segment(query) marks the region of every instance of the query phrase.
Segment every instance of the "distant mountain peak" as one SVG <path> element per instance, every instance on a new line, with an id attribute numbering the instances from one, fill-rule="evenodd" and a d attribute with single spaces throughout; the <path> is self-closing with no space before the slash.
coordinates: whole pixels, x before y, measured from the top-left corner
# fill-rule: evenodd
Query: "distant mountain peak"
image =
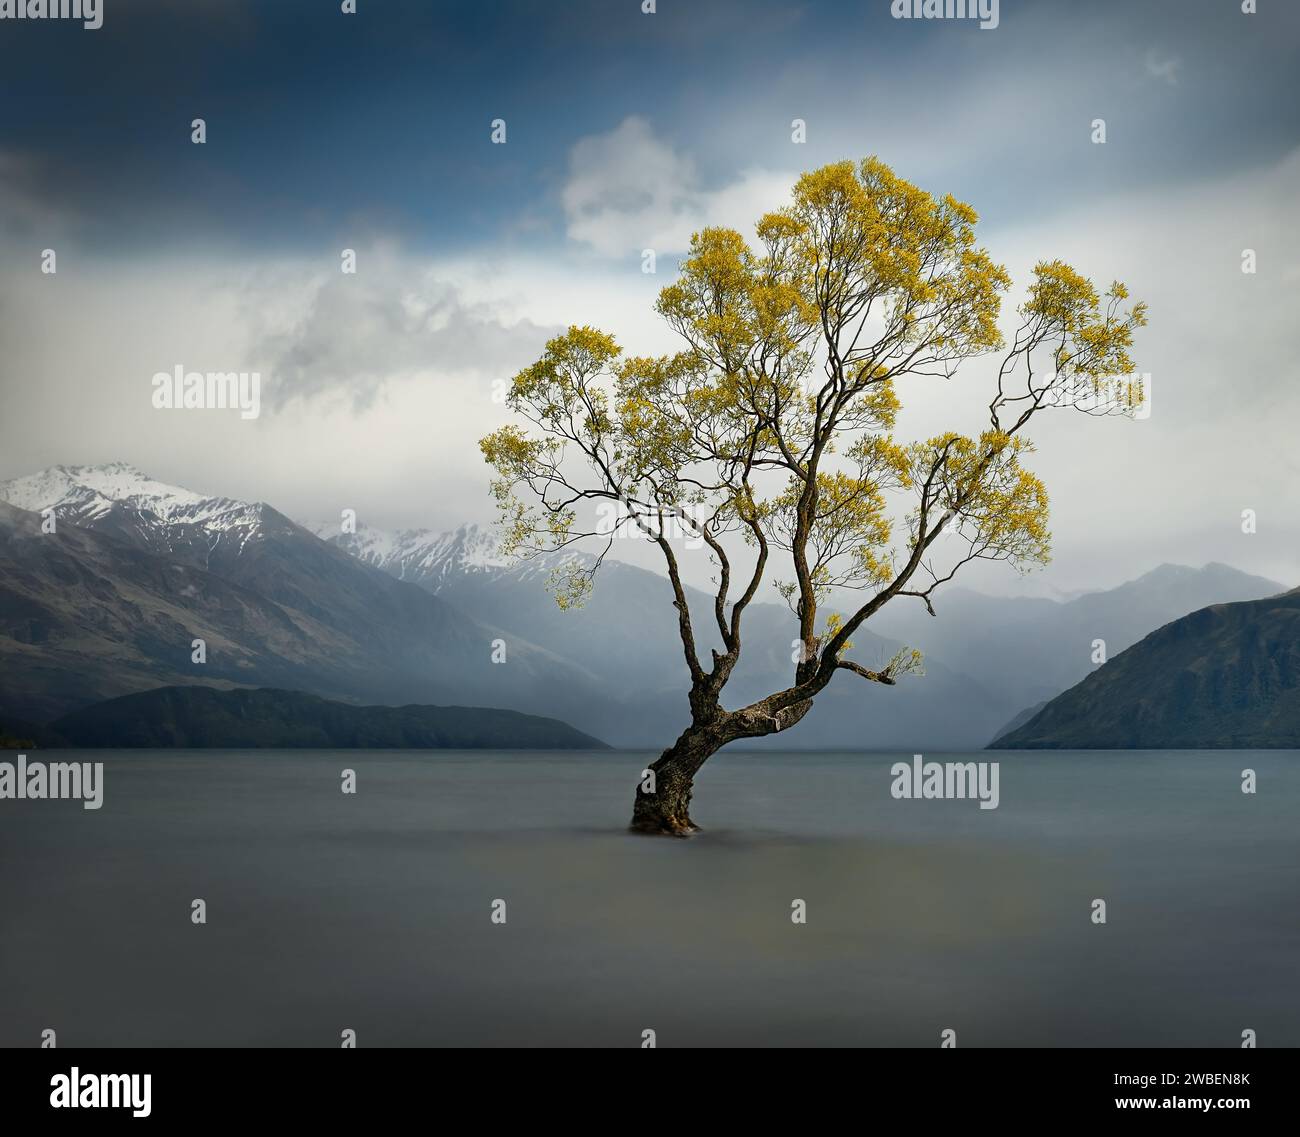
<path id="1" fill-rule="evenodd" d="M 131 463 L 118 461 L 95 465 L 58 465 L 0 483 L 0 499 L 19 509 L 40 513 L 51 508 L 60 521 L 128 536 L 159 552 L 175 551 L 180 545 L 213 544 L 225 535 L 236 535 L 242 546 L 255 536 L 268 518 L 279 516 L 265 504 L 202 494 L 155 479 Z"/>
<path id="2" fill-rule="evenodd" d="M 1201 566 L 1195 566 L 1168 562 L 1164 562 L 1138 577 L 1132 583 L 1140 581 L 1151 583 L 1169 580 L 1188 580 L 1200 577 L 1231 575 L 1247 575 L 1234 568 L 1220 562 L 1211 562 Z"/>
<path id="3" fill-rule="evenodd" d="M 37 510 L 72 504 L 82 507 L 91 500 L 106 504 L 125 503 L 151 506 L 154 512 L 165 513 L 174 508 L 191 506 L 204 502 L 229 502 L 230 499 L 205 496 L 183 488 L 158 481 L 129 462 L 114 462 L 100 465 L 56 465 L 35 473 L 0 483 L 0 497 L 16 507 Z"/>
<path id="4" fill-rule="evenodd" d="M 318 536 L 338 546 L 352 555 L 398 579 L 418 583 L 436 592 L 445 580 L 458 575 L 512 573 L 518 575 L 550 570 L 556 564 L 581 554 L 552 554 L 535 561 L 518 562 L 502 554 L 500 538 L 492 528 L 467 522 L 448 532 L 422 528 L 387 530 L 359 524 L 356 533 L 342 533 L 337 522 L 308 526 Z"/>
<path id="5" fill-rule="evenodd" d="M 1300 589 L 1282 596 L 1213 604 L 1171 621 L 1117 654 L 1072 687 L 1033 712 L 1020 715 L 991 746 L 998 748 L 1124 749 L 1293 748 L 1300 744 Z"/>
<path id="6" fill-rule="evenodd" d="M 1127 593 L 1138 593 L 1180 588 L 1199 591 L 1208 588 L 1224 590 L 1223 600 L 1249 599 L 1283 591 L 1286 586 L 1221 562 L 1211 562 L 1198 566 L 1165 562 L 1113 588 L 1082 593 L 1078 598 L 1091 603 L 1098 598 Z"/>

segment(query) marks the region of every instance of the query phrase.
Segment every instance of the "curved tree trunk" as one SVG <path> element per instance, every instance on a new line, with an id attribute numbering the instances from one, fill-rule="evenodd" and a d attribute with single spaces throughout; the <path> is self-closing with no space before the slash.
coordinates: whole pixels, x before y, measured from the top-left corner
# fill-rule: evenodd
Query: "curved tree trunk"
<path id="1" fill-rule="evenodd" d="M 765 736 L 785 730 L 799 722 L 812 706 L 811 698 L 790 704 L 782 692 L 735 712 L 705 709 L 708 718 L 689 727 L 649 768 L 654 774 L 653 790 L 643 789 L 645 778 L 638 786 L 630 828 L 633 832 L 684 837 L 701 830 L 689 815 L 694 777 L 708 758 L 728 743 L 739 739 Z"/>
<path id="2" fill-rule="evenodd" d="M 648 769 L 653 772 L 653 792 L 648 792 L 643 788 L 646 778 L 638 786 L 630 829 L 640 833 L 684 837 L 701 830 L 690 818 L 689 812 L 694 776 L 707 759 L 726 742 L 707 729 L 691 726 Z"/>

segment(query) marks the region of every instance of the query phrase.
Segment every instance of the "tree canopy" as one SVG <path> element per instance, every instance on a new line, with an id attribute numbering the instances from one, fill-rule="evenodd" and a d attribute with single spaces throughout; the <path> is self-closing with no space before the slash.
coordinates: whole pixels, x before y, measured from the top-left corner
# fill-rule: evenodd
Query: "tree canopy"
<path id="1" fill-rule="evenodd" d="M 782 730 L 840 667 L 885 684 L 917 666 L 916 653 L 902 653 L 874 672 L 844 658 L 854 630 L 894 596 L 914 596 L 929 606 L 933 592 L 971 560 L 1041 563 L 1049 558 L 1048 492 L 1023 462 L 1033 449 L 1024 428 L 1043 409 L 1070 407 L 1092 414 L 1130 414 L 1145 398 L 1129 352 L 1147 311 L 1116 281 L 1104 293 L 1068 265 L 1056 260 L 1036 264 L 1009 344 L 999 322 L 1011 276 L 975 243 L 976 211 L 950 196 L 936 197 L 899 177 L 881 160 L 833 163 L 799 177 L 790 204 L 758 220 L 756 247 L 731 228 L 707 228 L 694 235 L 677 280 L 661 291 L 656 309 L 682 341 L 676 354 L 628 356 L 609 333 L 576 325 L 547 343 L 543 356 L 514 377 L 506 402 L 519 420 L 482 440 L 510 554 L 530 555 L 593 540 L 604 544 L 594 560 L 568 560 L 555 584 L 561 605 L 581 603 L 612 540 L 608 508 L 662 550 L 672 587 L 696 720 L 718 713 L 718 696 L 740 653 L 742 616 L 770 574 L 797 618 L 801 650 L 789 688 L 764 701 L 763 712 Z M 911 443 L 894 438 L 901 380 L 912 377 L 952 378 L 965 360 L 1002 353 L 984 427 L 974 436 L 951 432 Z M 715 565 L 710 658 L 703 659 L 682 582 L 675 531 L 706 545 Z M 863 594 L 847 615 L 821 613 L 833 589 Z"/>

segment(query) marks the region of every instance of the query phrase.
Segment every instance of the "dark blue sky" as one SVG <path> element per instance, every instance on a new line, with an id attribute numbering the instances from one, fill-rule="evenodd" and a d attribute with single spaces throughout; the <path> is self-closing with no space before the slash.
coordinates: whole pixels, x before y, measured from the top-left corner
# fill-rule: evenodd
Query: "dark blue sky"
<path id="1" fill-rule="evenodd" d="M 190 241 L 296 248 L 354 233 L 394 233 L 411 247 L 444 251 L 504 240 L 542 247 L 565 236 L 559 193 L 573 143 L 638 114 L 669 142 L 692 155 L 705 186 L 725 181 L 746 165 L 788 167 L 792 117 L 809 122 L 803 166 L 876 151 L 926 186 L 966 196 L 991 220 L 1033 214 L 1091 194 L 1209 177 L 1279 159 L 1299 138 L 1297 5 L 1264 0 L 1260 16 L 1243 17 L 1235 0 L 1002 0 L 996 31 L 961 22 L 892 20 L 888 0 L 660 0 L 657 15 L 642 15 L 639 0 L 478 0 L 472 3 L 360 0 L 358 15 L 341 15 L 337 0 L 104 0 L 104 25 L 95 32 L 59 20 L 0 24 L 0 153 L 20 157 L 24 192 L 74 215 L 79 238 L 104 251 L 183 245 Z M 1106 117 L 1111 136 L 1104 157 L 1080 154 L 1079 141 L 1095 116 Z M 489 122 L 499 116 L 509 124 L 507 146 L 489 144 Z M 195 116 L 208 121 L 208 145 L 191 145 L 188 125 Z"/>

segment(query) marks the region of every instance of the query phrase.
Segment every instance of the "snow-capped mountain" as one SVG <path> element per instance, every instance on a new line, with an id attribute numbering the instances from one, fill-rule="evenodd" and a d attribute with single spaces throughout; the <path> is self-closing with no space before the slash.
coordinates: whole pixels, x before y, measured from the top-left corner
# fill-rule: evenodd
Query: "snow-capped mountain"
<path id="1" fill-rule="evenodd" d="M 271 531 L 294 524 L 267 504 L 205 494 L 159 481 L 127 462 L 100 465 L 57 466 L 0 483 L 0 501 L 37 514 L 53 509 L 56 520 L 127 538 L 153 552 L 176 556 L 197 553 L 201 562 L 218 549 L 226 557 L 240 553 Z M 337 522 L 304 525 L 306 530 L 391 577 L 438 592 L 450 577 L 478 573 L 490 578 L 505 573 L 522 580 L 544 575 L 564 560 L 584 557 L 576 551 L 515 563 L 500 554 L 497 534 L 472 523 L 446 533 L 425 529 L 382 530 L 361 525 L 356 533 L 342 533 Z"/>
<path id="2" fill-rule="evenodd" d="M 39 472 L 0 483 L 0 499 L 18 508 L 41 514 L 52 509 L 57 521 L 129 538 L 153 552 L 176 555 L 198 554 L 200 562 L 221 543 L 240 552 L 249 542 L 257 539 L 272 516 L 278 521 L 283 519 L 262 503 L 251 503 L 220 496 L 207 496 L 156 480 L 128 463 L 116 462 L 97 466 L 54 466 Z"/>
<path id="3" fill-rule="evenodd" d="M 561 611 L 545 586 L 556 563 L 589 555 L 574 550 L 513 564 L 502 557 L 494 530 L 467 525 L 445 534 L 425 529 L 339 531 L 339 523 L 302 527 L 266 504 L 205 495 L 157 481 L 131 465 L 59 466 L 0 484 L 0 585 L 0 702 L 23 719 L 161 683 L 202 681 L 270 685 L 371 702 L 458 702 L 553 715 L 608 741 L 633 746 L 658 746 L 686 724 L 685 665 L 666 577 L 608 559 L 585 606 Z M 1217 565 L 1194 571 L 1173 566 L 1127 586 L 1070 603 L 950 594 L 940 622 L 911 611 L 887 612 L 853 638 L 861 661 L 880 663 L 904 643 L 927 653 L 927 679 L 886 691 L 837 683 L 800 727 L 797 745 L 961 749 L 982 745 L 1019 710 L 1078 682 L 1094 637 L 1115 649 L 1206 603 L 1276 594 L 1282 587 Z M 727 690 L 733 702 L 761 697 L 789 679 L 794 617 L 782 606 L 754 603 L 745 617 L 745 655 Z M 709 597 L 687 589 L 703 651 L 712 639 Z M 53 508 L 63 540 L 45 540 L 32 515 Z M 188 663 L 192 638 L 206 639 L 210 656 L 200 673 Z M 495 643 L 509 642 L 509 665 L 495 665 Z"/>
<path id="4" fill-rule="evenodd" d="M 197 493 L 157 481 L 130 464 L 116 462 L 97 466 L 54 466 L 36 473 L 0 483 L 0 496 L 16 507 L 34 511 L 52 506 L 72 511 L 82 518 L 101 516 L 119 502 L 149 508 L 160 514 L 179 512 L 190 514 L 204 506 L 209 511 L 218 510 L 231 499 L 205 497 Z"/>
<path id="5" fill-rule="evenodd" d="M 133 466 L 115 463 L 103 466 L 59 466 L 0 484 L 0 709 L 23 721 L 45 720 L 97 700 L 161 685 L 195 683 L 273 686 L 373 704 L 434 703 L 509 709 L 591 721 L 596 728 L 619 723 L 621 708 L 590 672 L 510 630 L 507 668 L 493 654 L 507 632 L 495 619 L 480 621 L 423 587 L 396 579 L 292 521 L 268 505 L 204 495 L 157 481 Z M 39 518 L 48 509 L 58 518 L 55 538 L 41 534 Z M 443 558 L 450 565 L 483 558 L 469 550 Z M 192 659 L 195 639 L 207 645 L 204 660 Z"/>
<path id="6" fill-rule="evenodd" d="M 388 531 L 359 526 L 356 533 L 341 533 L 337 522 L 309 526 L 316 534 L 362 561 L 398 579 L 417 584 L 437 594 L 455 578 L 470 574 L 491 580 L 506 575 L 521 581 L 546 576 L 558 565 L 570 560 L 590 560 L 589 556 L 579 552 L 556 553 L 522 561 L 513 560 L 501 554 L 499 538 L 493 531 L 475 524 L 467 524 L 447 533 L 426 529 L 407 529 Z"/>

